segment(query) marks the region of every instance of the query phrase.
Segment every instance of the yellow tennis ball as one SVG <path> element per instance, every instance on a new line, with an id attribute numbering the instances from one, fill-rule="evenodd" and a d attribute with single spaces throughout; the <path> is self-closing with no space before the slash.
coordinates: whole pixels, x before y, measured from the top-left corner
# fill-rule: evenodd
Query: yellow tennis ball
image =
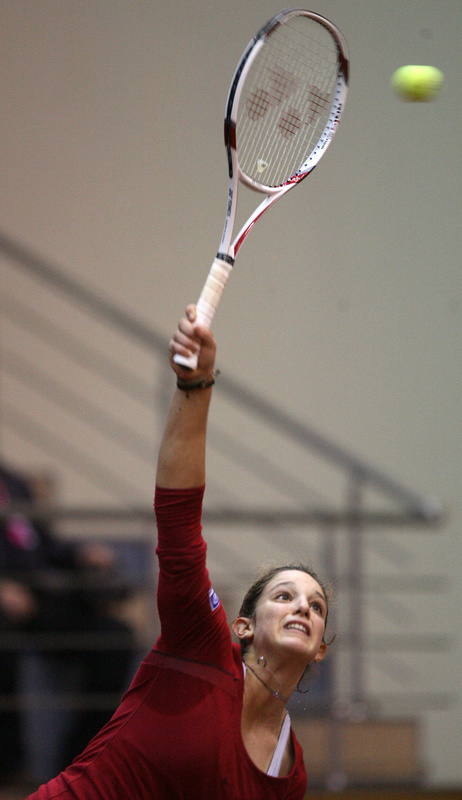
<path id="1" fill-rule="evenodd" d="M 410 102 L 425 102 L 435 99 L 439 93 L 443 84 L 444 76 L 440 70 L 433 66 L 413 65 L 408 65 L 400 68 L 395 71 L 392 77 L 392 87 L 401 98 Z"/>

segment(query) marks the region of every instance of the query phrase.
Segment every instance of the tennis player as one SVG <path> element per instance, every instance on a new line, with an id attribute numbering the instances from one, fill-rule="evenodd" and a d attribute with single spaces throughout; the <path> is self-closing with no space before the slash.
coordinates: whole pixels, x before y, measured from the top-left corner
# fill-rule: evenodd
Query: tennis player
<path id="1" fill-rule="evenodd" d="M 159 454 L 155 503 L 158 531 L 157 553 L 159 561 L 158 606 L 162 632 L 152 651 L 145 658 L 113 718 L 65 771 L 28 797 L 34 800 L 198 800 L 302 800 L 306 792 L 306 776 L 301 748 L 292 731 L 285 705 L 308 666 L 323 659 L 326 649 L 324 637 L 328 608 L 326 593 L 313 571 L 299 565 L 277 568 L 258 580 L 248 592 L 232 628 L 237 642 L 233 642 L 222 604 L 212 588 L 206 567 L 206 546 L 201 533 L 201 515 L 205 478 L 206 427 L 214 377 L 216 345 L 210 330 L 195 323 L 196 308 L 189 305 L 170 343 L 170 359 L 177 381 Z M 199 354 L 197 369 L 191 372 L 173 362 L 174 354 Z"/>

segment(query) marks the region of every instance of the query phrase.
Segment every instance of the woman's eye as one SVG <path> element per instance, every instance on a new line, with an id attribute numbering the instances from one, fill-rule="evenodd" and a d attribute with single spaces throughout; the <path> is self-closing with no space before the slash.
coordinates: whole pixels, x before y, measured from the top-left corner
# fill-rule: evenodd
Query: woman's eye
<path id="1" fill-rule="evenodd" d="M 286 600 L 290 599 L 290 595 L 289 593 L 284 591 L 285 592 L 279 592 L 276 597 L 276 599 L 281 599 Z"/>

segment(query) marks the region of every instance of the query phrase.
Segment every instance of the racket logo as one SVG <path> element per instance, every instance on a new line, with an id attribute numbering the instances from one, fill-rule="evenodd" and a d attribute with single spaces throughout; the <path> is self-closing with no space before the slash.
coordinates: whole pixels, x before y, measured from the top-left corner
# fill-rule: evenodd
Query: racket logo
<path id="1" fill-rule="evenodd" d="M 257 121 L 264 117 L 270 107 L 277 107 L 283 100 L 287 100 L 296 90 L 299 82 L 295 76 L 287 71 L 279 67 L 268 68 L 269 79 L 268 91 L 262 87 L 258 88 L 249 95 L 246 101 L 246 106 L 248 115 L 251 120 Z"/>
<path id="2" fill-rule="evenodd" d="M 231 188 L 230 187 L 228 194 L 227 214 L 229 217 L 233 203 L 233 192 Z"/>
<path id="3" fill-rule="evenodd" d="M 259 122 L 264 118 L 270 109 L 275 108 L 290 98 L 298 90 L 299 82 L 295 75 L 279 67 L 268 68 L 268 90 L 260 86 L 249 94 L 245 102 L 248 118 L 254 122 Z M 279 131 L 284 138 L 289 139 L 294 136 L 301 127 L 303 117 L 303 124 L 309 127 L 315 127 L 318 121 L 330 102 L 330 95 L 315 85 L 308 87 L 306 109 L 304 113 L 294 107 L 285 108 L 282 112 L 278 124 Z M 257 173 L 261 172 L 260 166 L 258 162 Z"/>
<path id="4" fill-rule="evenodd" d="M 256 121 L 264 117 L 266 114 L 271 104 L 271 99 L 269 93 L 260 88 L 247 97 L 246 106 L 248 115 L 251 120 Z"/>
<path id="5" fill-rule="evenodd" d="M 338 123 L 338 120 L 335 120 L 333 123 L 332 127 L 329 131 L 327 135 L 327 139 L 329 140 L 332 139 L 335 134 Z"/>
<path id="6" fill-rule="evenodd" d="M 342 104 L 340 104 L 337 109 L 337 113 L 332 123 L 332 125 L 327 134 L 326 139 L 330 141 L 336 133 L 337 128 L 339 124 L 342 111 Z"/>
<path id="7" fill-rule="evenodd" d="M 290 98 L 295 92 L 299 85 L 299 81 L 296 76 L 280 67 L 276 67 L 274 68 L 269 68 L 268 70 L 270 78 L 270 93 L 273 100 L 273 104 L 277 105 L 284 100 Z"/>
<path id="8" fill-rule="evenodd" d="M 301 126 L 301 120 L 296 109 L 291 108 L 282 114 L 278 126 L 281 134 L 288 139 L 296 133 Z"/>
<path id="9" fill-rule="evenodd" d="M 309 107 L 307 125 L 315 125 L 322 112 L 327 108 L 330 98 L 328 93 L 322 92 L 317 86 L 311 86 L 309 93 Z"/>

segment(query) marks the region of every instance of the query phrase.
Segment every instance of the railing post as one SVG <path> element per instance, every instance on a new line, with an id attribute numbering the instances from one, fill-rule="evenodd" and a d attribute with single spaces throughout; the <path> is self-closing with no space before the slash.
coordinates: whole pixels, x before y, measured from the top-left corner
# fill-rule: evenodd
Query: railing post
<path id="1" fill-rule="evenodd" d="M 326 789 L 331 792 L 338 792 L 345 788 L 348 780 L 343 765 L 342 716 L 340 707 L 338 657 L 334 650 L 331 656 L 329 689 L 328 690 L 328 747 L 326 783 Z M 332 525 L 326 523 L 322 532 L 323 552 L 323 557 L 322 561 L 325 574 L 335 587 L 338 581 L 337 550 L 336 531 Z M 331 603 L 329 610 L 329 631 L 337 632 L 337 612 L 335 603 Z M 328 642 L 332 634 L 328 633 L 326 637 Z"/>
<path id="2" fill-rule="evenodd" d="M 355 470 L 350 473 L 350 482 L 347 501 L 350 519 L 349 524 L 349 590 L 350 600 L 348 629 L 351 643 L 350 656 L 350 668 L 351 714 L 353 718 L 363 717 L 366 709 L 365 694 L 365 677 L 364 659 L 365 655 L 364 636 L 363 591 L 363 558 L 364 554 L 363 525 L 361 518 L 362 492 L 364 482 L 366 477 L 362 470 Z"/>

